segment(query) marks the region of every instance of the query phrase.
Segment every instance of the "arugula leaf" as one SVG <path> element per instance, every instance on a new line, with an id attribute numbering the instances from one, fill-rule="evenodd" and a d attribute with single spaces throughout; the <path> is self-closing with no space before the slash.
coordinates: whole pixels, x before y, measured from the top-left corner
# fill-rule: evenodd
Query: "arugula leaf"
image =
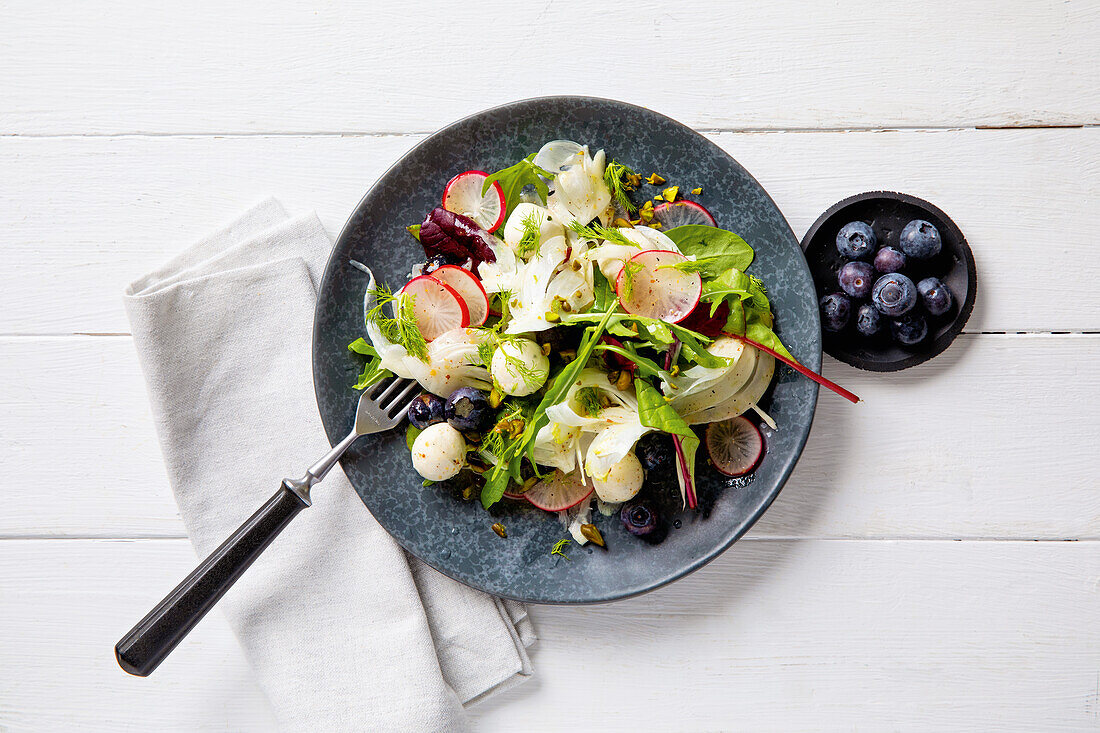
<path id="1" fill-rule="evenodd" d="M 372 357 L 376 357 L 378 356 L 377 352 L 371 344 L 361 337 L 348 345 L 348 350 L 355 353 Z"/>
<path id="2" fill-rule="evenodd" d="M 706 225 L 691 224 L 672 228 L 665 232 L 685 255 L 695 255 L 704 264 L 703 269 L 704 274 L 711 277 L 717 277 L 727 270 L 734 268 L 743 271 L 753 262 L 754 253 L 750 245 L 738 235 L 730 231 Z"/>
<path id="3" fill-rule="evenodd" d="M 381 361 L 374 347 L 361 337 L 347 346 L 350 352 L 369 357 L 364 366 L 353 389 L 362 390 L 392 375 L 390 371 L 380 368 Z"/>
<path id="4" fill-rule="evenodd" d="M 758 321 L 756 322 L 750 322 L 747 326 L 744 335 L 748 338 L 770 348 L 780 354 L 793 361 L 797 361 L 786 348 L 771 328 Z"/>
<path id="5" fill-rule="evenodd" d="M 593 267 L 594 302 L 593 309 L 600 312 L 603 312 L 616 303 L 617 299 L 614 289 L 609 281 L 598 267 Z"/>
<path id="6" fill-rule="evenodd" d="M 699 439 L 693 430 L 671 406 L 655 387 L 643 379 L 635 379 L 635 387 L 638 404 L 639 419 L 642 425 L 654 428 L 661 431 L 679 436 L 689 478 L 688 485 L 694 486 L 695 456 L 700 443 Z"/>
<path id="7" fill-rule="evenodd" d="M 731 269 L 711 280 L 704 280 L 700 300 L 711 303 L 710 315 L 713 316 L 722 302 L 727 301 L 733 306 L 734 301 L 739 302 L 753 297 L 753 293 L 750 289 L 751 285 L 751 278 L 740 270 Z"/>
<path id="8" fill-rule="evenodd" d="M 531 154 L 514 165 L 491 174 L 483 183 L 482 194 L 484 195 L 493 182 L 499 182 L 506 200 L 505 222 L 520 201 L 520 196 L 523 189 L 526 185 L 532 185 L 545 204 L 550 191 L 542 176 L 549 178 L 554 176 L 536 165 L 532 162 L 536 154 Z"/>
<path id="9" fill-rule="evenodd" d="M 665 378 L 669 375 L 654 361 L 637 353 L 632 344 L 624 343 L 622 347 L 604 343 L 596 346 L 594 350 L 614 353 L 634 363 L 637 367 L 638 372 L 643 376 L 655 376 Z"/>

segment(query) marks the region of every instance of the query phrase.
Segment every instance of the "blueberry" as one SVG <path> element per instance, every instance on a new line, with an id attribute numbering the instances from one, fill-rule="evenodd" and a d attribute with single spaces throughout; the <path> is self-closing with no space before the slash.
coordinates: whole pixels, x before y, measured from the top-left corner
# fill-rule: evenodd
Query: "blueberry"
<path id="1" fill-rule="evenodd" d="M 918 294 L 915 286 L 912 280 L 906 276 L 898 273 L 892 273 L 883 276 L 876 281 L 872 290 L 871 297 L 872 304 L 884 315 L 895 317 L 903 315 L 910 311 L 916 303 Z"/>
<path id="2" fill-rule="evenodd" d="M 838 281 L 841 288 L 846 294 L 854 298 L 864 298 L 869 295 L 874 281 L 874 269 L 870 264 L 865 262 L 854 261 L 843 264 L 838 273 Z"/>
<path id="3" fill-rule="evenodd" d="M 928 313 L 934 316 L 941 316 L 950 309 L 953 301 L 952 294 L 945 284 L 937 278 L 930 277 L 917 282 L 917 290 Z"/>
<path id="4" fill-rule="evenodd" d="M 820 302 L 823 326 L 826 330 L 836 332 L 840 331 L 847 325 L 850 315 L 851 305 L 849 300 L 844 294 L 835 293 L 823 297 Z"/>
<path id="5" fill-rule="evenodd" d="M 927 322 L 921 314 L 912 313 L 901 318 L 891 321 L 891 332 L 898 343 L 909 346 L 915 345 L 924 339 L 928 332 Z"/>
<path id="6" fill-rule="evenodd" d="M 928 221 L 918 219 L 909 222 L 903 229 L 899 239 L 899 246 L 906 255 L 919 259 L 925 259 L 933 257 L 940 252 L 942 244 L 940 234 L 936 227 Z"/>
<path id="7" fill-rule="evenodd" d="M 460 387 L 447 398 L 445 405 L 445 416 L 447 421 L 453 427 L 461 431 L 483 431 L 489 427 L 494 414 L 485 393 L 470 387 Z"/>
<path id="8" fill-rule="evenodd" d="M 875 256 L 873 263 L 876 270 L 883 274 L 898 272 L 903 270 L 906 264 L 906 257 L 904 253 L 892 247 L 887 246 L 880 249 Z"/>
<path id="9" fill-rule="evenodd" d="M 659 517 L 655 510 L 643 503 L 625 504 L 620 511 L 620 518 L 628 532 L 639 537 L 644 537 L 657 533 Z"/>
<path id="10" fill-rule="evenodd" d="M 662 432 L 649 432 L 642 436 L 635 449 L 635 453 L 643 467 L 647 471 L 659 471 L 672 468 L 674 448 L 670 436 Z"/>
<path id="11" fill-rule="evenodd" d="M 434 271 L 445 265 L 452 264 L 446 256 L 442 254 L 436 254 L 429 258 L 422 269 L 423 274 L 429 274 Z"/>
<path id="12" fill-rule="evenodd" d="M 870 226 L 860 220 L 844 225 L 837 234 L 836 245 L 840 254 L 849 259 L 862 259 L 874 252 L 877 241 L 876 236 Z"/>
<path id="13" fill-rule="evenodd" d="M 442 398 L 430 393 L 424 393 L 411 403 L 408 410 L 408 417 L 410 424 L 417 428 L 422 429 L 445 420 L 445 402 Z"/>
<path id="14" fill-rule="evenodd" d="M 856 328 L 858 332 L 866 336 L 872 336 L 876 334 L 881 330 L 882 324 L 882 317 L 876 308 L 869 304 L 862 304 L 857 311 L 856 324 Z"/>

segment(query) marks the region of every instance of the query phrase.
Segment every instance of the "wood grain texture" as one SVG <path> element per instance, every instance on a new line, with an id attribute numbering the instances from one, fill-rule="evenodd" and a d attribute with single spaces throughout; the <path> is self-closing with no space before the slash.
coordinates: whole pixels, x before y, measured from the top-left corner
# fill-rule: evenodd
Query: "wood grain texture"
<path id="1" fill-rule="evenodd" d="M 0 174 L 19 185 L 0 186 L 0 242 L 7 259 L 0 275 L 0 333 L 42 334 L 127 332 L 120 294 L 129 282 L 165 262 L 188 244 L 265 196 L 275 195 L 294 211 L 316 210 L 334 234 L 375 179 L 420 138 L 409 136 L 355 137 L 274 137 L 214 138 L 0 138 Z M 974 130 L 837 133 L 715 134 L 710 137 L 744 164 L 770 192 L 800 237 L 831 204 L 856 192 L 879 189 L 902 190 L 930 199 L 956 220 L 970 241 L 979 269 L 978 299 L 968 331 L 1100 331 L 1100 288 L 1096 288 L 1089 233 L 1100 205 L 1100 128 L 1048 130 Z M 1042 293 L 1040 308 L 1033 294 Z"/>
<path id="2" fill-rule="evenodd" d="M 964 335 L 947 352 L 926 364 L 889 376 L 862 372 L 827 358 L 825 373 L 865 399 L 857 406 L 823 393 L 806 450 L 783 493 L 751 533 L 758 537 L 1100 538 L 1100 492 L 1096 491 L 1095 437 L 1100 431 L 1096 395 L 1100 393 L 1100 335 Z M 0 536 L 183 536 L 166 480 L 132 343 L 128 337 L 0 338 L 0 372 L 9 376 L 0 396 L 0 436 L 10 448 L 0 454 L 0 472 L 13 477 L 33 466 L 30 489 L 9 492 L 6 511 L 0 514 Z M 67 423 L 78 427 L 59 445 L 59 425 Z M 302 470 L 302 466 L 285 466 L 288 476 Z M 242 519 L 254 508 L 242 507 Z"/>
<path id="3" fill-rule="evenodd" d="M 427 131 L 490 105 L 547 93 L 579 93 L 630 99 L 701 127 L 746 129 L 1071 124 L 1100 122 L 1100 70 L 1094 58 L 1100 7 L 1088 1 L 1015 3 L 1008 9 L 996 0 L 886 4 L 868 0 L 816 7 L 794 0 L 758 4 L 707 0 L 679 8 L 661 0 L 598 4 L 576 0 L 538 3 L 483 2 L 459 12 L 434 2 L 350 5 L 330 2 L 313 8 L 287 0 L 258 3 L 197 2 L 186 5 L 67 3 L 62 13 L 53 5 L 26 1 L 4 3 L 5 56 L 11 60 L 0 80 L 0 132 L 22 134 Z"/>
<path id="4" fill-rule="evenodd" d="M 685 731 L 898 730 L 1078 731 L 1100 726 L 1097 656 L 1100 652 L 1100 551 L 1092 542 L 744 541 L 704 569 L 677 584 L 636 599 L 598 607 L 574 608 L 534 607 L 532 614 L 542 640 L 535 650 L 536 678 L 471 711 L 477 731 L 557 731 L 589 727 L 612 733 L 647 729 Z M 0 620 L 6 632 L 0 652 L 0 729 L 12 732 L 50 730 L 117 731 L 271 730 L 270 719 L 230 633 L 215 614 L 200 626 L 151 679 L 129 678 L 114 666 L 111 649 L 116 638 L 195 562 L 186 540 L 106 541 L 0 541 Z"/>

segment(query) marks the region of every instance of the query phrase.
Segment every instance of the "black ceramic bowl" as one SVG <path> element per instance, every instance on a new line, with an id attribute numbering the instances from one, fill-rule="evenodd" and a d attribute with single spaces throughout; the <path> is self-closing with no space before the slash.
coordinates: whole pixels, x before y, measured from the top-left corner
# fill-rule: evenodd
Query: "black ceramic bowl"
<path id="1" fill-rule="evenodd" d="M 352 214 L 335 246 L 319 290 L 313 341 L 314 386 L 323 423 L 331 441 L 342 439 L 352 423 L 358 394 L 352 389 L 359 367 L 346 345 L 364 333 L 363 297 L 367 279 L 348 259 L 366 262 L 383 282 L 402 287 L 412 264 L 423 260 L 423 251 L 404 229 L 438 204 L 445 184 L 456 172 L 474 168 L 493 171 L 511 164 L 553 139 L 575 139 L 645 172 L 656 171 L 687 188 L 704 187 L 698 200 L 712 212 L 720 225 L 740 233 L 757 251 L 750 271 L 765 280 L 776 316 L 776 331 L 794 355 L 813 370 L 821 369 L 820 333 L 813 284 L 797 240 L 780 211 L 758 182 L 735 160 L 709 140 L 664 115 L 620 102 L 584 97 L 546 97 L 493 108 L 457 122 L 423 140 L 379 179 Z M 662 543 L 652 546 L 628 534 L 617 516 L 605 517 L 594 511 L 593 518 L 607 542 L 608 550 L 571 547 L 571 561 L 551 554 L 555 542 L 567 536 L 557 517 L 518 501 L 501 501 L 487 513 L 477 501 L 465 501 L 439 486 L 425 486 L 412 467 L 402 429 L 360 438 L 342 459 L 343 470 L 375 518 L 408 551 L 449 576 L 493 594 L 526 601 L 549 603 L 586 603 L 624 598 L 672 581 L 712 560 L 745 532 L 773 501 L 801 454 L 816 406 L 817 385 L 782 366 L 761 405 L 780 425 L 778 430 L 765 429 L 768 453 L 750 478 L 725 479 L 699 459 L 697 473 L 700 497 L 710 511 L 707 515 L 682 511 L 678 497 L 662 506 L 671 529 Z M 507 539 L 498 537 L 489 527 L 496 520 L 506 525 Z"/>
<path id="2" fill-rule="evenodd" d="M 810 227 L 802 242 L 819 297 L 840 291 L 837 278 L 840 267 L 847 261 L 836 249 L 836 234 L 848 222 L 861 221 L 870 225 L 878 238 L 878 246 L 898 247 L 900 233 L 906 224 L 915 219 L 924 219 L 936 226 L 941 235 L 942 249 L 936 257 L 923 261 L 910 259 L 904 271 L 915 283 L 926 277 L 937 277 L 946 284 L 953 297 L 951 310 L 939 317 L 928 316 L 929 334 L 918 346 L 902 346 L 892 341 L 887 328 L 874 337 L 863 336 L 855 328 L 855 313 L 860 303 L 853 300 L 852 315 L 848 326 L 840 332 L 823 331 L 823 350 L 837 359 L 859 368 L 872 371 L 894 371 L 910 367 L 928 360 L 945 350 L 962 330 L 972 311 L 976 293 L 976 276 L 973 255 L 961 231 L 947 215 L 931 203 L 904 193 L 876 191 L 859 194 L 842 200 L 829 209 Z"/>

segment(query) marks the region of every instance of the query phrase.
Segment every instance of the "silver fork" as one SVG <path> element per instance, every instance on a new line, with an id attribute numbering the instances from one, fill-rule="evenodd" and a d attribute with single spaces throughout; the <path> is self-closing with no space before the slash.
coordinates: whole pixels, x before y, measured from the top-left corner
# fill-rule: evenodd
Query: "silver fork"
<path id="1" fill-rule="evenodd" d="M 114 650 L 121 668 L 132 675 L 145 676 L 151 674 L 297 514 L 311 504 L 310 493 L 313 486 L 324 478 L 358 437 L 390 429 L 401 423 L 413 401 L 419 394 L 418 384 L 413 381 L 394 378 L 366 389 L 360 398 L 352 431 L 327 454 L 308 469 L 301 479 L 283 479 L 278 491 L 117 643 Z"/>

